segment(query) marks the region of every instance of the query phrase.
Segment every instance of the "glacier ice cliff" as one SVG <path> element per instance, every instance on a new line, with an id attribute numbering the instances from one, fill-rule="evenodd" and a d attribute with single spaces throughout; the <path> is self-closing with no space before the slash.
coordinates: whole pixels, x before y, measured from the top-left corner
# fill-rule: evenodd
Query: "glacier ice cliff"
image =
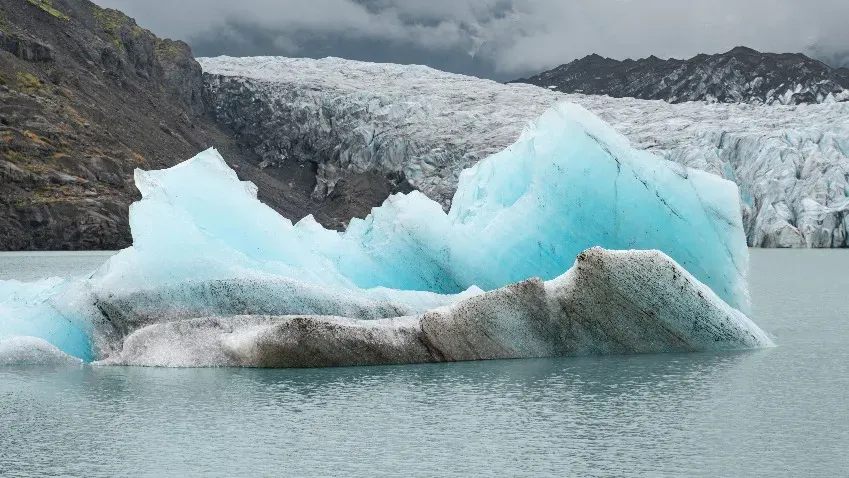
<path id="1" fill-rule="evenodd" d="M 526 84 L 503 84 L 412 65 L 376 64 L 329 58 L 319 60 L 272 57 L 236 58 L 222 57 L 199 59 L 205 71 L 206 93 L 218 119 L 230 126 L 271 165 L 291 160 L 316 168 L 317 180 L 313 193 L 318 199 L 332 194 L 337 184 L 356 173 L 373 172 L 404 180 L 448 210 L 462 170 L 512 144 L 526 124 L 563 99 L 584 106 L 627 136 L 633 145 L 685 165 L 718 174 L 740 185 L 744 226 L 749 245 L 757 247 L 847 247 L 849 198 L 849 103 L 785 106 L 763 106 L 693 102 L 671 105 L 666 102 L 565 94 Z"/>
<path id="2" fill-rule="evenodd" d="M 373 363 L 402 363 L 422 359 L 418 329 L 425 327 L 432 360 L 607 353 L 731 349 L 770 345 L 769 339 L 743 315 L 748 310 L 747 253 L 736 186 L 716 176 L 682 167 L 631 147 L 627 139 L 580 106 L 562 103 L 548 110 L 511 146 L 463 172 L 449 212 L 419 192 L 391 196 L 367 218 L 352 220 L 345 232 L 324 229 L 309 216 L 294 224 L 260 202 L 254 184 L 241 181 L 214 149 L 164 171 L 136 171 L 136 184 L 143 197 L 129 209 L 134 246 L 117 253 L 89 278 L 77 280 L 50 279 L 31 284 L 0 281 L 0 341 L 33 336 L 74 357 L 111 363 L 179 365 L 298 365 L 302 362 L 283 358 L 310 352 L 310 341 L 323 350 L 322 359 L 310 365 L 353 363 L 350 346 L 365 340 L 377 348 L 362 353 L 394 356 Z M 653 250 L 612 252 L 594 248 Z M 318 336 L 297 334 L 322 329 Z"/>

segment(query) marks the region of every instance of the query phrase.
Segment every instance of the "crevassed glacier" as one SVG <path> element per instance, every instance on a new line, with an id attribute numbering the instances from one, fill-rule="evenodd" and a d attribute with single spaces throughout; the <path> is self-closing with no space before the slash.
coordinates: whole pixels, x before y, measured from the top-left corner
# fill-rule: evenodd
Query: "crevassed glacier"
<path id="1" fill-rule="evenodd" d="M 419 192 L 393 196 L 364 220 L 353 220 L 344 234 L 324 229 L 308 216 L 295 225 L 258 201 L 254 185 L 240 181 L 214 149 L 167 170 L 135 172 L 142 200 L 131 206 L 130 219 L 134 245 L 113 257 L 88 280 L 50 281 L 25 287 L 17 283 L 0 283 L 0 308 L 12 311 L 0 324 L 0 339 L 29 335 L 46 340 L 68 354 L 88 360 L 117 356 L 125 338 L 159 324 L 209 317 L 303 315 L 344 317 L 348 320 L 403 319 L 471 299 L 483 293 L 533 277 L 551 280 L 565 273 L 579 253 L 594 246 L 616 249 L 655 249 L 663 252 L 660 267 L 674 272 L 683 267 L 694 277 L 681 286 L 681 294 L 716 294 L 702 322 L 720 321 L 733 309 L 748 311 L 747 254 L 735 185 L 718 177 L 681 167 L 630 147 L 628 140 L 580 106 L 561 104 L 548 111 L 512 146 L 463 173 L 449 213 Z M 623 301 L 643 311 L 650 322 L 655 316 L 631 282 Z M 734 319 L 726 332 L 739 337 L 762 334 L 752 323 Z M 704 307 L 684 302 L 682 307 L 666 304 L 684 319 Z M 569 321 L 569 314 L 554 311 L 546 321 Z M 640 334 L 633 335 L 632 351 L 643 351 Z M 630 320 L 626 309 L 616 309 L 611 301 L 621 320 Z M 496 312 L 499 294 L 486 298 Z M 603 312 L 590 320 L 611 320 Z M 663 281 L 658 287 L 676 291 Z M 618 263 L 628 269 L 628 259 Z"/>
<path id="2" fill-rule="evenodd" d="M 846 247 L 849 243 L 849 179 L 849 103 L 790 106 L 761 106 L 694 102 L 671 105 L 666 102 L 565 94 L 526 84 L 503 84 L 414 65 L 378 64 L 331 58 L 317 60 L 273 57 L 236 58 L 200 58 L 205 74 L 206 89 L 218 119 L 233 127 L 270 165 L 288 160 L 314 164 L 318 171 L 315 195 L 323 198 L 350 175 L 370 171 L 402 175 L 425 195 L 449 207 L 462 170 L 510 145 L 525 125 L 555 103 L 565 100 L 583 105 L 622 132 L 636 146 L 685 165 L 718 174 L 740 185 L 743 219 L 749 245 L 757 247 Z"/>

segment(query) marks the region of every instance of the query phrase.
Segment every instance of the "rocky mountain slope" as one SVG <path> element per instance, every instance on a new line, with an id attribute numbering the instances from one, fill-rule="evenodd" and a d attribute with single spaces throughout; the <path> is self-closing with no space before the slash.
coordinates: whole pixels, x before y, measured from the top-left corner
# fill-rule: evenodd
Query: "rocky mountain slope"
<path id="1" fill-rule="evenodd" d="M 367 63 L 330 58 L 319 60 L 270 57 L 242 58 L 219 57 L 199 60 L 204 69 L 208 105 L 220 121 L 233 129 L 272 168 L 300 165 L 319 172 L 313 194 L 317 201 L 333 194 L 337 186 L 353 177 L 370 176 L 395 181 L 394 188 L 413 187 L 448 207 L 461 171 L 484 157 L 512 145 L 527 123 L 561 100 L 581 104 L 624 133 L 634 145 L 680 163 L 714 172 L 738 183 L 749 245 L 768 247 L 846 247 L 849 203 L 849 103 L 784 106 L 764 106 L 694 102 L 679 104 L 602 96 L 568 95 L 526 84 L 506 84 L 442 72 L 425 67 Z"/>
<path id="2" fill-rule="evenodd" d="M 728 103 L 775 104 L 790 105 L 845 101 L 849 100 L 849 69 L 835 69 L 801 54 L 783 54 L 761 53 L 745 47 L 738 47 L 726 53 L 713 55 L 702 54 L 687 60 L 670 59 L 663 60 L 653 56 L 644 59 L 620 61 L 595 55 L 591 55 L 534 76 L 514 81 L 520 83 L 528 83 L 566 93 L 578 93 L 668 101 L 674 103 L 701 101 Z"/>
<path id="3" fill-rule="evenodd" d="M 217 125 L 205 112 L 202 72 L 186 44 L 158 38 L 118 11 L 101 8 L 86 0 L 0 0 L 0 250 L 89 249 L 116 249 L 130 244 L 128 206 L 138 193 L 132 183 L 133 170 L 160 168 L 180 162 L 211 146 L 218 147 L 241 176 L 258 184 L 263 200 L 286 216 L 298 219 L 309 211 L 324 223 L 335 224 L 354 215 L 363 215 L 390 192 L 357 183 L 347 189 L 359 200 L 348 203 L 342 198 L 316 203 L 309 194 L 315 183 L 315 172 L 301 168 L 261 170 L 259 156 L 238 144 L 231 132 Z"/>

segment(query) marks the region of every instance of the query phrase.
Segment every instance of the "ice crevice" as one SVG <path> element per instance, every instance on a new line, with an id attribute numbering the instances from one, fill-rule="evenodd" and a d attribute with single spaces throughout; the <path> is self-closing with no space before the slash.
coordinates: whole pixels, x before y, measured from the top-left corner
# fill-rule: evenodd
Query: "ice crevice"
<path id="1" fill-rule="evenodd" d="M 552 356 L 746 349 L 773 344 L 748 317 L 747 250 L 736 185 L 714 175 L 681 167 L 631 147 L 628 140 L 581 106 L 558 103 L 527 128 L 514 144 L 463 172 L 449 212 L 419 192 L 393 195 L 364 219 L 353 219 L 344 233 L 325 229 L 308 216 L 294 224 L 258 201 L 255 185 L 241 181 L 213 148 L 167 170 L 135 172 L 142 198 L 130 210 L 133 246 L 116 254 L 88 279 L 52 279 L 32 284 L 0 281 L 0 341 L 32 336 L 66 355 L 104 365 L 289 367 L 403 363 Z"/>

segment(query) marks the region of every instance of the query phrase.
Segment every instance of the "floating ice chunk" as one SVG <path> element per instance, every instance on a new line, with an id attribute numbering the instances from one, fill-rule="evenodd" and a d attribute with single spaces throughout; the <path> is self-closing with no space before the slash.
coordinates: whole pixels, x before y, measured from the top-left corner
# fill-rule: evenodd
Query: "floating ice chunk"
<path id="1" fill-rule="evenodd" d="M 738 310 L 732 308 L 667 256 L 659 251 L 608 251 L 597 248 L 582 253 L 571 270 L 549 283 L 531 279 L 416 316 L 374 320 L 358 320 L 342 317 L 314 316 L 269 316 L 207 317 L 156 324 L 138 330 L 127 338 L 120 353 L 99 364 L 183 367 L 216 366 L 271 367 L 310 367 L 416 363 L 469 360 L 638 353 L 654 353 L 744 349 L 773 346 L 771 339 Z"/>
<path id="2" fill-rule="evenodd" d="M 34 337 L 15 337 L 8 339 L 0 339 L 0 365 L 51 365 L 74 364 L 81 364 L 82 360 L 64 353 L 52 344 L 40 338 Z"/>
<path id="3" fill-rule="evenodd" d="M 74 312 L 77 292 L 69 292 L 69 287 L 76 290 L 77 285 L 72 287 L 69 281 L 57 277 L 29 283 L 12 280 L 0 282 L 0 342 L 21 337 L 36 337 L 72 356 L 88 360 L 93 358 L 90 343 L 91 324 L 88 317 L 83 317 Z"/>

